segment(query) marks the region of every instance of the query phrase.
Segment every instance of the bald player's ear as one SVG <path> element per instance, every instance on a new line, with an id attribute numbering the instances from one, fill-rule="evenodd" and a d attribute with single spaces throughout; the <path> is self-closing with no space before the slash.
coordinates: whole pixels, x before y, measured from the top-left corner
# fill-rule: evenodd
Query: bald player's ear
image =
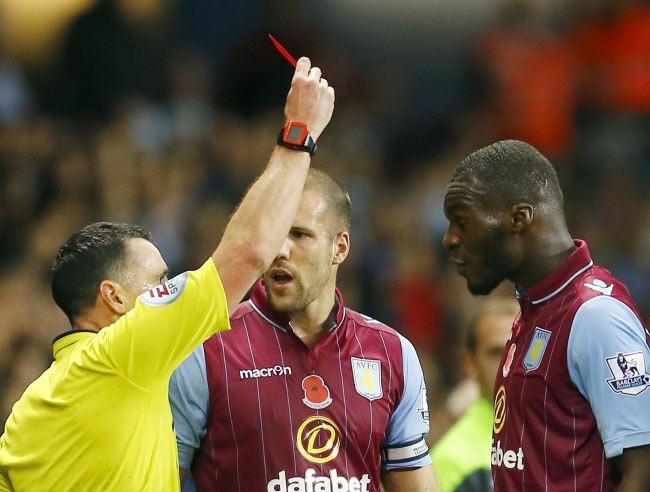
<path id="1" fill-rule="evenodd" d="M 350 247 L 350 237 L 349 232 L 343 232 L 337 234 L 335 238 L 333 243 L 334 253 L 333 257 L 332 264 L 335 265 L 341 264 L 345 260 L 349 253 Z"/>
<path id="2" fill-rule="evenodd" d="M 126 313 L 129 309 L 127 293 L 119 284 L 110 280 L 105 280 L 101 282 L 99 289 L 99 295 L 105 304 L 113 313 L 121 315 Z"/>
<path id="3" fill-rule="evenodd" d="M 519 233 L 523 232 L 531 226 L 534 216 L 534 208 L 531 204 L 521 203 L 523 204 L 518 204 L 512 207 L 511 212 L 511 225 L 514 232 Z"/>

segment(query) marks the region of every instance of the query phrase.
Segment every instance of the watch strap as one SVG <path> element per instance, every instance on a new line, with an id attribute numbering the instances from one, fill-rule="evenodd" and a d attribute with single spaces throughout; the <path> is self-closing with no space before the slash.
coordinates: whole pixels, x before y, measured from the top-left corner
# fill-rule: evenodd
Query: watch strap
<path id="1" fill-rule="evenodd" d="M 317 147 L 316 142 L 308 131 L 307 127 L 304 123 L 292 121 L 290 121 L 282 128 L 278 136 L 277 144 L 293 150 L 308 152 L 312 156 L 316 153 Z M 303 130 L 303 134 L 304 138 L 300 144 L 297 140 L 290 141 L 288 140 L 288 136 L 292 128 L 298 127 Z"/>

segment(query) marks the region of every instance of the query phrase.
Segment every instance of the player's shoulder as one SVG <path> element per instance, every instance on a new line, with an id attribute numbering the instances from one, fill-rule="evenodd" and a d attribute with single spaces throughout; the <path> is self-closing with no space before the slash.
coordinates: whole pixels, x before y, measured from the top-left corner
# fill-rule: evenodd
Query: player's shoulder
<path id="1" fill-rule="evenodd" d="M 609 336 L 622 331 L 643 331 L 641 319 L 633 300 L 625 284 L 604 268 L 595 266 L 579 279 L 576 288 L 578 299 L 572 325 L 572 338 L 576 338 L 578 334 L 584 332 L 591 338 Z"/>
<path id="2" fill-rule="evenodd" d="M 400 359 L 395 360 L 411 361 L 417 359 L 417 354 L 415 348 L 407 338 L 391 327 L 371 317 L 347 308 L 346 309 L 345 320 L 346 326 L 346 330 L 354 333 L 361 343 L 368 347 L 375 347 L 375 349 L 382 353 L 386 351 L 393 356 L 399 355 Z"/>
<path id="3" fill-rule="evenodd" d="M 347 319 L 347 323 L 355 323 L 357 327 L 361 328 L 363 330 L 368 330 L 376 332 L 380 332 L 396 339 L 401 336 L 397 331 L 380 321 L 346 307 L 346 311 L 345 315 Z"/>
<path id="4" fill-rule="evenodd" d="M 575 286 L 582 299 L 587 300 L 602 295 L 613 297 L 625 301 L 631 300 L 631 295 L 626 285 L 606 268 L 595 265 L 580 276 Z"/>
<path id="5" fill-rule="evenodd" d="M 240 321 L 244 318 L 248 316 L 255 315 L 259 315 L 259 313 L 255 310 L 253 305 L 250 300 L 246 300 L 241 302 L 235 310 L 230 317 L 231 323 Z"/>
<path id="6" fill-rule="evenodd" d="M 240 343 L 242 337 L 245 337 L 245 331 L 238 329 L 245 323 L 248 328 L 252 328 L 261 320 L 260 315 L 254 308 L 251 302 L 247 300 L 240 303 L 230 316 L 230 320 L 231 330 L 219 332 L 214 334 L 204 342 L 203 347 L 210 352 L 221 345 L 228 346 L 236 345 Z"/>
<path id="7" fill-rule="evenodd" d="M 626 285 L 605 268 L 600 266 L 595 265 L 578 278 L 574 285 L 574 291 L 577 298 L 576 311 L 590 311 L 606 309 L 610 306 L 617 306 L 621 303 L 636 312 L 636 309 L 632 297 Z"/>

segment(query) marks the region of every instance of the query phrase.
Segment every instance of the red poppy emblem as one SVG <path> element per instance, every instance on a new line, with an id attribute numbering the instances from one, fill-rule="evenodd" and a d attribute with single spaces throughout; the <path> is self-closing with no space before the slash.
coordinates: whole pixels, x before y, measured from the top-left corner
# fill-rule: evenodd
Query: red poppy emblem
<path id="1" fill-rule="evenodd" d="M 502 369 L 502 374 L 504 378 L 508 376 L 514 357 L 514 356 L 516 349 L 516 344 L 513 343 L 510 347 L 508 352 L 507 357 Z"/>
<path id="2" fill-rule="evenodd" d="M 302 388 L 304 391 L 304 396 L 303 403 L 309 407 L 315 409 L 321 409 L 326 407 L 332 403 L 329 389 L 320 376 L 316 375 L 311 375 L 304 378 L 302 382 Z"/>

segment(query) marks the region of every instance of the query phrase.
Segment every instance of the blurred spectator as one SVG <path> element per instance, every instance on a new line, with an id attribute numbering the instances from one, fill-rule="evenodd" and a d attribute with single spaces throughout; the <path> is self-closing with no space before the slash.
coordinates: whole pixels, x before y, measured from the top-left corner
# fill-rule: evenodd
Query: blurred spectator
<path id="1" fill-rule="evenodd" d="M 222 230 L 213 224 L 225 224 L 265 155 L 282 122 L 264 110 L 281 106 L 290 68 L 265 39 L 267 31 L 276 34 L 296 56 L 305 52 L 321 64 L 337 92 L 337 109 L 313 163 L 345 182 L 352 197 L 354 242 L 340 285 L 351 307 L 398 328 L 415 342 L 428 380 L 432 442 L 439 438 L 477 390 L 463 382 L 462 334 L 478 304 L 447 262 L 440 243 L 447 226 L 440 203 L 451 172 L 461 157 L 501 136 L 522 138 L 564 158 L 560 170 L 566 191 L 568 219 L 577 237 L 589 237 L 592 252 L 629 284 L 642 312 L 650 315 L 650 193 L 650 134 L 647 73 L 647 1 L 607 0 L 554 3 L 554 19 L 541 14 L 533 0 L 512 2 L 494 25 L 499 1 L 474 0 L 475 10 L 448 4 L 449 14 L 439 18 L 420 2 L 372 4 L 372 16 L 357 2 L 336 1 L 318 9 L 303 2 L 256 2 L 219 9 L 199 0 L 98 0 L 74 21 L 60 47 L 60 77 L 18 63 L 3 50 L 0 59 L 0 422 L 5 418 L 14 399 L 51 359 L 50 338 L 64 330 L 68 320 L 51 302 L 49 271 L 56 250 L 67 236 L 93 220 L 132 221 L 148 226 L 174 273 L 199 265 Z M 486 91 L 468 92 L 473 86 L 457 81 L 478 45 L 480 74 L 487 79 Z M 364 20 L 381 18 L 383 28 Z"/>
<path id="2" fill-rule="evenodd" d="M 575 137 L 573 113 L 576 107 L 576 88 L 577 70 L 574 51 L 569 40 L 552 29 L 534 14 L 532 0 L 510 0 L 505 3 L 499 23 L 491 28 L 482 40 L 478 55 L 487 87 L 487 105 L 494 118 L 495 136 L 499 139 L 516 139 L 529 142 L 545 154 L 556 157 L 565 157 L 570 150 Z"/>
<path id="3" fill-rule="evenodd" d="M 480 309 L 476 319 L 470 326 L 466 336 L 466 349 L 462 365 L 479 387 L 479 396 L 463 416 L 438 443 L 431 451 L 434 467 L 443 492 L 487 492 L 492 489 L 490 450 L 492 439 L 493 406 L 492 402 L 494 379 L 502 357 L 504 345 L 509 336 L 513 321 L 519 310 L 516 301 L 498 299 L 488 301 Z"/>
<path id="4" fill-rule="evenodd" d="M 144 96 L 156 99 L 165 96 L 167 89 L 165 71 L 172 39 L 166 26 L 164 2 L 133 2 L 126 0 L 98 0 L 91 8 L 79 16 L 71 25 L 64 40 L 60 70 L 48 102 L 56 108 L 92 117 L 104 117 L 128 96 Z"/>
<path id="5" fill-rule="evenodd" d="M 581 97 L 589 108 L 604 111 L 640 113 L 650 113 L 650 6 L 646 1 L 630 0 L 607 0 L 599 2 L 592 2 L 586 6 L 588 15 L 578 21 L 575 29 L 576 46 L 580 56 L 581 80 Z"/>
<path id="6" fill-rule="evenodd" d="M 20 66 L 8 56 L 3 53 L 2 45 L 0 43 L 0 124 L 9 125 L 17 124 L 25 120 L 33 104 L 31 91 L 27 84 L 26 79 Z"/>

